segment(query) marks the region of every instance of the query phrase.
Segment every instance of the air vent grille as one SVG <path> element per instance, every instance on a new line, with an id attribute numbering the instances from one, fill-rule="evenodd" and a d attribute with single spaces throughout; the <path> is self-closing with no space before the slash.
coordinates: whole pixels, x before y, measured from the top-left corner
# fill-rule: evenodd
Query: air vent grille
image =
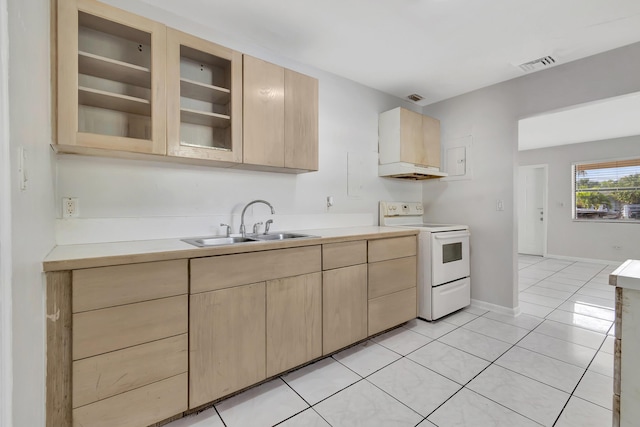
<path id="1" fill-rule="evenodd" d="M 536 71 L 555 65 L 556 61 L 552 56 L 546 56 L 531 61 L 520 64 L 519 67 L 522 71 L 529 73 L 530 72 Z"/>
<path id="2" fill-rule="evenodd" d="M 411 94 L 407 96 L 407 98 L 415 102 L 418 102 L 424 99 L 421 95 L 417 94 Z"/>

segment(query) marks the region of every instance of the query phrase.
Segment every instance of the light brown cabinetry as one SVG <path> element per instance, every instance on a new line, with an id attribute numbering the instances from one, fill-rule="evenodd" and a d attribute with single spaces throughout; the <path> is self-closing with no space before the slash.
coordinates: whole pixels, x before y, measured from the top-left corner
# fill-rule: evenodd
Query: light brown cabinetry
<path id="1" fill-rule="evenodd" d="M 318 83 L 315 79 L 256 58 L 244 55 L 243 76 L 244 94 L 243 139 L 243 163 L 247 165 L 262 166 L 276 170 L 305 171 L 318 170 Z"/>
<path id="2" fill-rule="evenodd" d="M 147 425 L 163 420 L 187 409 L 188 332 L 188 280 L 186 260 L 179 260 L 75 270 L 69 275 L 71 283 L 59 284 L 72 288 L 68 306 L 58 306 L 59 311 L 69 310 L 72 319 L 71 342 L 71 367 L 58 366 L 72 378 L 71 394 L 72 422 L 74 426 L 134 426 Z"/>
<path id="3" fill-rule="evenodd" d="M 417 295 L 416 291 L 417 267 L 416 261 L 417 243 L 415 236 L 369 241 L 368 252 L 368 334 L 372 335 L 417 317 Z"/>
<path id="4" fill-rule="evenodd" d="M 384 112 L 379 115 L 379 152 L 381 164 L 403 162 L 426 167 L 440 168 L 441 163 L 440 122 L 436 119 L 399 107 L 392 110 Z"/>
<path id="5" fill-rule="evenodd" d="M 242 54 L 232 50 L 179 31 L 167 28 L 167 137 L 168 155 L 173 156 L 207 160 L 219 166 L 229 166 L 242 161 Z"/>
<path id="6" fill-rule="evenodd" d="M 323 339 L 323 354 L 329 354 L 367 337 L 367 276 L 366 253 L 366 241 L 327 244 L 323 245 L 323 327 L 322 331 Z"/>
<path id="7" fill-rule="evenodd" d="M 275 375 L 314 359 L 322 356 L 322 276 L 320 272 L 268 281 L 266 285 L 266 346 L 267 377 Z"/>
<path id="8" fill-rule="evenodd" d="M 91 0 L 58 1 L 57 88 L 58 150 L 81 153 L 85 149 L 96 149 L 165 155 L 166 129 L 165 125 L 166 105 L 165 82 L 166 62 L 166 30 L 164 25 Z"/>
<path id="9" fill-rule="evenodd" d="M 275 250 L 209 257 L 191 260 L 191 287 L 189 323 L 190 345 L 189 390 L 189 407 L 194 408 L 234 392 L 321 355 L 320 317 L 321 313 L 320 286 L 321 252 L 320 245 L 307 247 Z"/>

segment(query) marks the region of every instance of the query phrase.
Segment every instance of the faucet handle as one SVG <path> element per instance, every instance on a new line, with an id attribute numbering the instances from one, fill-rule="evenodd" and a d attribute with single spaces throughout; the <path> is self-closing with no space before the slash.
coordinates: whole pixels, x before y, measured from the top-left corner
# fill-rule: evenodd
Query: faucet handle
<path id="1" fill-rule="evenodd" d="M 265 230 L 263 234 L 266 235 L 268 234 L 270 227 L 274 220 L 270 219 L 268 221 L 267 219 L 265 226 Z"/>
<path id="2" fill-rule="evenodd" d="M 220 226 L 226 227 L 226 237 L 229 237 L 230 235 L 231 229 L 230 225 L 222 223 L 221 222 Z"/>
<path id="3" fill-rule="evenodd" d="M 259 228 L 262 224 L 263 226 L 263 222 L 258 222 L 253 225 L 253 234 L 258 234 Z"/>

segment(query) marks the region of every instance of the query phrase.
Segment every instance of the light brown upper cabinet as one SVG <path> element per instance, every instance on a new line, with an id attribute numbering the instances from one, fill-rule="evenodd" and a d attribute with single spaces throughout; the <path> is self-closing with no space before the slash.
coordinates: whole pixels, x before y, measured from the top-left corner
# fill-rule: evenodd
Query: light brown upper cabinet
<path id="1" fill-rule="evenodd" d="M 440 138 L 440 120 L 399 107 L 380 114 L 379 119 L 379 150 L 381 163 L 404 162 L 427 167 L 440 168 L 441 163 L 440 158 L 441 149 Z"/>
<path id="2" fill-rule="evenodd" d="M 212 165 L 215 161 L 225 162 L 216 166 L 231 166 L 242 161 L 242 54 L 232 50 L 179 31 L 167 28 L 167 147 L 168 155 L 209 160 Z"/>
<path id="3" fill-rule="evenodd" d="M 248 168 L 294 172 L 301 172 L 318 170 L 318 80 L 244 54 L 243 75 L 243 162 Z"/>
<path id="4" fill-rule="evenodd" d="M 57 138 L 58 150 L 70 152 L 89 152 L 93 149 L 113 150 L 138 153 L 165 154 L 166 128 L 165 124 L 166 110 L 165 78 L 166 68 L 166 29 L 164 25 L 91 0 L 66 0 L 57 2 L 58 19 L 57 24 L 57 113 L 58 117 Z"/>

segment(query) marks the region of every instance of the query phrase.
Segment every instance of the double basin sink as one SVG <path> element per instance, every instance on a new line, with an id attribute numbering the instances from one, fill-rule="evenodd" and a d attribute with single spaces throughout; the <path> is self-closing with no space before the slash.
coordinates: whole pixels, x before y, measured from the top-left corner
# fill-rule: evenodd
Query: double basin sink
<path id="1" fill-rule="evenodd" d="M 232 237 L 217 236 L 183 239 L 182 241 L 198 247 L 204 247 L 228 245 L 265 241 L 272 241 L 296 239 L 309 238 L 317 238 L 318 236 L 304 234 L 283 232 L 285 233 L 263 234 L 252 234 L 245 237 L 240 236 Z"/>

